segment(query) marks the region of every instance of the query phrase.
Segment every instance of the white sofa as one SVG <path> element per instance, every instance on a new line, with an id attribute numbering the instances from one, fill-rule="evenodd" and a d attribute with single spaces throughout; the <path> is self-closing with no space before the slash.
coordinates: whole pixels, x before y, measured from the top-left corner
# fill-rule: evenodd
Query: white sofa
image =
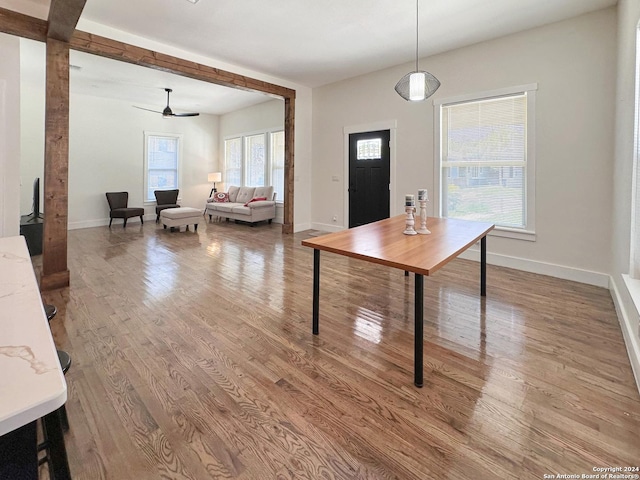
<path id="1" fill-rule="evenodd" d="M 256 222 L 267 220 L 269 224 L 276 215 L 276 204 L 275 199 L 276 195 L 272 186 L 264 187 L 244 187 L 230 186 L 228 190 L 228 201 L 219 201 L 222 195 L 216 193 L 213 197 L 208 199 L 204 213 L 209 215 L 209 221 L 214 216 L 251 223 L 252 227 Z M 260 198 L 266 198 L 266 200 L 254 200 Z"/>

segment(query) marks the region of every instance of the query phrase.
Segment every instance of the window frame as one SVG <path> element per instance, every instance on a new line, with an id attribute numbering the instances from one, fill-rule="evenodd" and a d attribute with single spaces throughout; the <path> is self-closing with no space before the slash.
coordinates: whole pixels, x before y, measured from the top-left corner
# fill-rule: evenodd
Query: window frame
<path id="1" fill-rule="evenodd" d="M 176 184 L 175 188 L 181 191 L 182 189 L 182 178 L 183 144 L 184 135 L 180 134 L 160 132 L 143 131 L 144 143 L 143 153 L 144 157 L 143 176 L 144 176 L 143 205 L 152 205 L 156 203 L 155 197 L 151 199 L 147 198 L 147 195 L 149 187 L 149 164 L 148 149 L 149 139 L 152 137 L 163 137 L 177 139 L 178 144 L 177 147 Z M 167 188 L 168 190 L 173 188 Z"/>
<path id="2" fill-rule="evenodd" d="M 247 152 L 247 143 L 249 138 L 260 135 L 264 135 L 265 149 L 265 170 L 264 174 L 265 182 L 265 186 L 273 186 L 272 134 L 281 133 L 285 134 L 285 129 L 281 126 L 267 129 L 230 135 L 223 137 L 223 181 L 226 187 L 230 187 L 227 181 L 227 142 L 231 140 L 240 139 L 242 160 L 241 183 L 239 186 L 247 186 L 248 159 Z M 284 199 L 276 195 L 276 204 L 284 204 Z M 282 169 L 284 175 L 286 169 Z"/>
<path id="3" fill-rule="evenodd" d="M 496 226 L 488 235 L 531 241 L 536 241 L 535 219 L 535 111 L 537 83 L 529 84 L 467 94 L 460 95 L 452 97 L 435 99 L 433 102 L 434 108 L 434 185 L 435 191 L 433 196 L 434 210 L 438 216 L 442 216 L 442 209 L 441 200 L 443 188 L 442 164 L 442 144 L 441 139 L 442 131 L 442 107 L 455 104 L 475 102 L 495 98 L 526 94 L 527 110 L 526 118 L 527 126 L 525 134 L 526 138 L 526 155 L 525 170 L 526 182 L 524 186 L 525 202 L 525 228 L 519 228 Z"/>
<path id="4" fill-rule="evenodd" d="M 267 132 L 268 163 L 267 168 L 267 178 L 270 186 L 274 186 L 274 193 L 278 193 L 273 180 L 274 174 L 274 145 L 273 136 L 282 132 L 283 147 L 282 156 L 282 167 L 277 169 L 282 170 L 282 190 L 281 195 L 276 195 L 276 204 L 284 204 L 285 178 L 286 165 L 284 151 L 286 147 L 286 138 L 284 128 Z"/>

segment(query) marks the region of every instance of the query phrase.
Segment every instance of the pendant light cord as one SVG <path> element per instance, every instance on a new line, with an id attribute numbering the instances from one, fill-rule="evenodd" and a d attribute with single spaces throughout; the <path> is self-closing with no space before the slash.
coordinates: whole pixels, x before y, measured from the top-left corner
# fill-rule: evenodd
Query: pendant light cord
<path id="1" fill-rule="evenodd" d="M 416 0 L 416 68 L 416 72 L 418 72 L 418 50 L 419 40 L 418 36 L 419 28 L 419 9 L 418 11 L 419 0 Z"/>

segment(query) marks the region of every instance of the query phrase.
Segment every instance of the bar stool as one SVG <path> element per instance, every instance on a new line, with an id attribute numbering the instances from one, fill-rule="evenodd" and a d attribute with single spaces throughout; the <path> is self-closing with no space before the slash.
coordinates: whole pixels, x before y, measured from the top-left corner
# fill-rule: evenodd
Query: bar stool
<path id="1" fill-rule="evenodd" d="M 56 480 L 66 480 L 71 478 L 67 458 L 63 432 L 69 430 L 69 423 L 65 405 L 63 404 L 59 409 L 46 415 L 41 420 L 43 436 L 43 442 L 36 447 L 38 452 L 45 451 L 45 455 L 37 461 L 39 466 L 46 462 L 48 466 L 49 474 L 50 478 Z M 71 356 L 66 352 L 61 350 L 57 350 L 58 359 L 65 376 L 71 365 Z M 57 312 L 55 305 L 48 304 L 44 304 L 44 308 L 49 322 L 56 316 Z"/>
<path id="2" fill-rule="evenodd" d="M 64 375 L 65 376 L 71 365 L 71 358 L 69 354 L 65 351 L 57 350 L 58 358 Z M 62 424 L 64 431 L 69 431 L 69 425 L 68 418 L 66 410 L 66 406 L 64 404 L 59 408 Z"/>
<path id="3" fill-rule="evenodd" d="M 58 358 L 64 374 L 66 374 L 71 365 L 71 359 L 70 355 L 66 352 L 61 350 L 57 350 Z M 56 316 L 57 312 L 57 307 L 52 304 L 43 304 L 47 318 L 49 322 Z M 68 418 L 65 405 L 60 407 L 62 424 L 65 431 L 67 431 L 69 428 Z"/>
<path id="4" fill-rule="evenodd" d="M 45 455 L 37 461 L 39 466 L 47 462 L 49 473 L 49 477 L 53 479 L 63 479 L 70 478 L 69 471 L 68 462 L 64 445 L 63 431 L 67 431 L 69 427 L 68 419 L 65 405 L 62 405 L 60 408 L 42 418 L 42 423 L 43 441 L 37 447 L 38 452 L 45 451 Z M 57 350 L 58 358 L 62 369 L 65 376 L 71 365 L 71 358 L 66 351 Z"/>
<path id="5" fill-rule="evenodd" d="M 47 320 L 50 321 L 55 317 L 57 313 L 57 309 L 55 305 L 49 304 L 44 304 L 45 314 L 46 312 Z"/>

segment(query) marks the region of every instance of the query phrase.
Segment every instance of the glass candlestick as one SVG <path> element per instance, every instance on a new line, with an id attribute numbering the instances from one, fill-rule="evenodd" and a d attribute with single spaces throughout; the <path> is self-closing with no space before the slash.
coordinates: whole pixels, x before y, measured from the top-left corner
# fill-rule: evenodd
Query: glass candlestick
<path id="1" fill-rule="evenodd" d="M 405 205 L 405 209 L 407 217 L 406 218 L 406 225 L 405 229 L 403 233 L 406 235 L 416 235 L 417 233 L 414 227 L 415 221 L 414 217 L 415 207 L 411 205 Z"/>

